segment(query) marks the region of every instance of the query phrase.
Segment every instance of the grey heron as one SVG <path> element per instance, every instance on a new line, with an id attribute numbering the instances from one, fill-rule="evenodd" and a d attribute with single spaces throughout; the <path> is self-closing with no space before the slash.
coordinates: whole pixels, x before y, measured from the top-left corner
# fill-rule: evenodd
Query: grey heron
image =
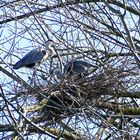
<path id="1" fill-rule="evenodd" d="M 80 75 L 85 73 L 88 72 L 89 68 L 94 67 L 95 67 L 95 66 L 87 62 L 80 60 L 73 60 L 69 62 L 64 66 L 63 72 L 61 72 L 59 68 L 54 68 L 52 72 L 52 73 L 56 74 L 56 76 L 60 79 L 65 77 L 66 76 L 79 75 L 80 73 Z"/>
<path id="2" fill-rule="evenodd" d="M 55 49 L 55 45 L 57 45 L 53 42 L 55 41 L 49 40 L 48 40 L 45 45 L 45 48 L 39 48 L 32 50 L 28 53 L 13 66 L 13 69 L 18 69 L 22 67 L 25 67 L 32 68 L 36 66 L 42 62 L 43 61 L 49 58 L 50 57 L 54 57 L 56 54 Z"/>
<path id="3" fill-rule="evenodd" d="M 81 74 L 85 72 L 91 67 L 95 67 L 95 66 L 87 62 L 80 60 L 73 60 L 69 62 L 64 66 L 64 74 L 67 75 Z"/>

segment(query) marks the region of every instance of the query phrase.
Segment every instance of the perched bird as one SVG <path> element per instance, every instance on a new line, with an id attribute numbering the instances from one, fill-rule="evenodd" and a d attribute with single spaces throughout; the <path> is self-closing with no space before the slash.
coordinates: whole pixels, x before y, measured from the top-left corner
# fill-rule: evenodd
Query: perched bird
<path id="1" fill-rule="evenodd" d="M 32 50 L 28 53 L 13 66 L 13 69 L 18 69 L 22 67 L 25 67 L 32 68 L 36 66 L 42 62 L 43 61 L 49 58 L 50 57 L 52 57 L 56 55 L 55 49 L 55 45 L 57 45 L 53 42 L 55 41 L 49 40 L 46 42 L 45 48 L 40 48 Z"/>
<path id="2" fill-rule="evenodd" d="M 87 72 L 88 69 L 92 67 L 96 67 L 95 66 L 87 62 L 80 60 L 73 60 L 69 62 L 64 66 L 64 75 L 68 75 L 81 74 Z"/>
<path id="3" fill-rule="evenodd" d="M 96 67 L 95 66 L 87 62 L 80 60 L 73 60 L 69 62 L 64 66 L 64 69 L 62 73 L 59 68 L 54 68 L 52 73 L 54 73 L 57 77 L 58 78 L 60 79 L 65 77 L 65 76 L 80 75 L 85 73 L 89 71 L 87 70 L 92 67 Z"/>

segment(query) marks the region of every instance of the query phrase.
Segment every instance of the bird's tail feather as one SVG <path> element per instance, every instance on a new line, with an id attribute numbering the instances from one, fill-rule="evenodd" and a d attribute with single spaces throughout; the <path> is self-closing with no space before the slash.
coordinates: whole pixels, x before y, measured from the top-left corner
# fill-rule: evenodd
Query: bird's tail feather
<path id="1" fill-rule="evenodd" d="M 20 69 L 18 68 L 22 67 L 21 62 L 17 62 L 13 67 L 13 69 Z"/>

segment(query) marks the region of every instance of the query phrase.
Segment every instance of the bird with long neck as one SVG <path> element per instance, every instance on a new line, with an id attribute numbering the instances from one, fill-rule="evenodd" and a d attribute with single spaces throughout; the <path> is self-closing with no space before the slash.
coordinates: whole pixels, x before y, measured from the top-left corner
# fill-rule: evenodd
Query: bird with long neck
<path id="1" fill-rule="evenodd" d="M 76 75 L 80 75 L 85 73 L 88 72 L 89 68 L 94 67 L 95 67 L 95 66 L 87 62 L 80 60 L 73 60 L 69 62 L 64 66 L 63 72 L 61 72 L 59 68 L 54 68 L 52 73 L 53 73 L 58 77 L 56 78 L 63 79 L 64 77 Z"/>
<path id="2" fill-rule="evenodd" d="M 54 57 L 56 55 L 55 48 L 56 45 L 54 41 L 50 40 L 48 40 L 45 45 L 45 48 L 39 48 L 32 50 L 28 53 L 13 66 L 14 69 L 18 69 L 24 67 L 31 68 L 35 67 L 43 61 L 48 59 L 50 57 Z"/>

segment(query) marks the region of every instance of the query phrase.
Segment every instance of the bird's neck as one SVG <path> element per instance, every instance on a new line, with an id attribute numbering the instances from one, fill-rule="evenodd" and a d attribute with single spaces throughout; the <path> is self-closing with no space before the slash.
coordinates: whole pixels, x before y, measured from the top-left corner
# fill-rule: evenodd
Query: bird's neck
<path id="1" fill-rule="evenodd" d="M 52 47 L 47 47 L 49 48 L 49 52 L 51 57 L 55 57 L 57 54 L 54 48 Z"/>

